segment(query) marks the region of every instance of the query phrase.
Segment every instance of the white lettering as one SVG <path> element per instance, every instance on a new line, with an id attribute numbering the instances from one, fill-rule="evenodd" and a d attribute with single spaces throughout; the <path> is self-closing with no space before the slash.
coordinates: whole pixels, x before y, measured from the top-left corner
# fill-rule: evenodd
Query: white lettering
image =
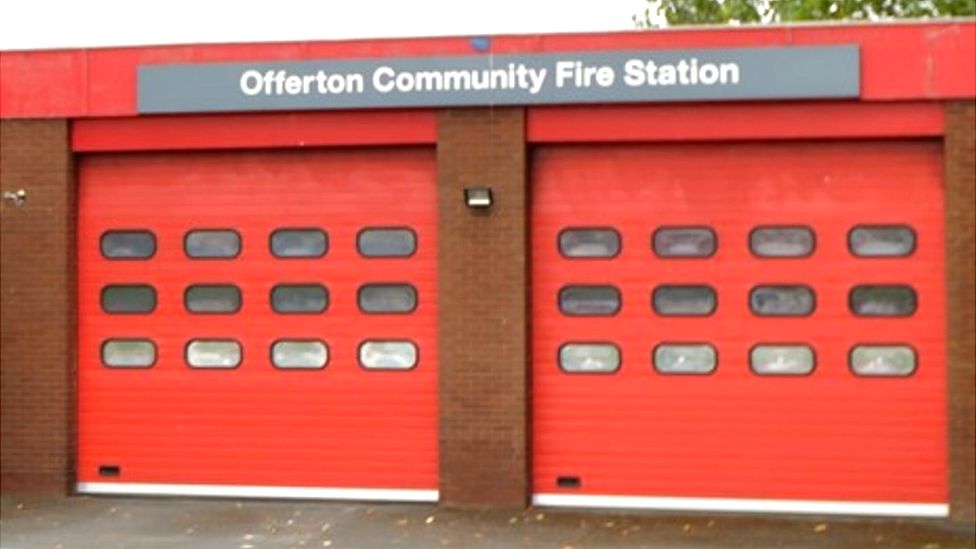
<path id="1" fill-rule="evenodd" d="M 246 95 L 253 96 L 261 92 L 262 80 L 260 72 L 255 70 L 247 70 L 241 75 L 240 84 L 241 91 Z"/>
<path id="2" fill-rule="evenodd" d="M 410 73 L 398 73 L 395 79 L 396 90 L 403 92 L 408 92 L 413 91 L 416 83 L 414 75 Z"/>
<path id="3" fill-rule="evenodd" d="M 283 84 L 286 72 L 283 69 L 278 71 L 268 71 L 265 75 L 266 82 L 265 91 L 266 94 L 273 94 L 281 95 L 283 92 Z"/>
<path id="4" fill-rule="evenodd" d="M 467 90 L 471 88 L 471 75 L 469 71 L 451 70 L 453 71 L 446 71 L 444 78 L 444 87 L 449 90 Z"/>
<path id="5" fill-rule="evenodd" d="M 541 90 L 546 78 L 547 70 L 543 68 L 537 71 L 534 69 L 528 69 L 527 76 L 531 80 L 530 93 L 534 95 L 539 93 Z"/>
<path id="6" fill-rule="evenodd" d="M 624 83 L 629 86 L 633 87 L 642 86 L 645 82 L 644 63 L 638 59 L 630 59 L 624 65 L 624 69 L 625 73 L 624 78 Z"/>
<path id="7" fill-rule="evenodd" d="M 302 93 L 302 77 L 294 75 L 289 75 L 285 80 L 284 88 L 286 93 L 290 95 L 296 95 Z"/>
<path id="8" fill-rule="evenodd" d="M 713 85 L 719 80 L 719 68 L 715 64 L 707 63 L 701 66 L 699 70 L 699 74 L 702 84 L 707 85 Z"/>
<path id="9" fill-rule="evenodd" d="M 676 70 L 674 65 L 669 65 L 665 64 L 667 65 L 662 65 L 659 69 L 659 81 L 660 85 L 674 85 L 676 82 Z"/>
<path id="10" fill-rule="evenodd" d="M 395 85 L 394 78 L 396 74 L 392 68 L 387 66 L 382 66 L 374 71 L 372 80 L 373 82 L 373 86 L 379 93 L 388 93 L 394 90 Z"/>
<path id="11" fill-rule="evenodd" d="M 631 87 L 645 86 L 671 86 L 676 85 L 689 86 L 723 84 L 738 84 L 740 76 L 740 69 L 737 63 L 699 63 L 698 58 L 680 59 L 676 64 L 657 64 L 651 60 L 631 59 L 624 62 L 624 84 Z"/>
<path id="12" fill-rule="evenodd" d="M 739 84 L 739 75 L 740 69 L 738 63 L 724 63 L 720 65 L 720 80 L 722 84 L 726 84 L 730 83 L 735 84 Z"/>
<path id="13" fill-rule="evenodd" d="M 566 81 L 572 79 L 574 76 L 574 71 L 576 62 L 570 61 L 560 61 L 556 63 L 556 87 L 560 88 L 564 87 Z"/>

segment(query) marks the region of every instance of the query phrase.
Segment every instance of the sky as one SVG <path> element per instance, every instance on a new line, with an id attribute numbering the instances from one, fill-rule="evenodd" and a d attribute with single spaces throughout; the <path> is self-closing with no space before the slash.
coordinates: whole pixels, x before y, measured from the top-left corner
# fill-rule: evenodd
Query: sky
<path id="1" fill-rule="evenodd" d="M 635 28 L 631 17 L 648 7 L 644 0 L 263 0 L 0 0 L 0 50 L 46 49 L 133 45 L 352 39 L 359 38 L 518 34 L 629 30 Z"/>

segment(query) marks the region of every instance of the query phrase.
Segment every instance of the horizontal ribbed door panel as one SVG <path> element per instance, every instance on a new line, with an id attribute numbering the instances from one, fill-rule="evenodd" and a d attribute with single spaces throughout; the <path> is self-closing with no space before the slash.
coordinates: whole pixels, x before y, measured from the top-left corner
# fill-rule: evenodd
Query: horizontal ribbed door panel
<path id="1" fill-rule="evenodd" d="M 946 503 L 945 311 L 941 155 L 938 142 L 889 141 L 577 146 L 538 148 L 533 156 L 533 483 L 537 502 L 561 501 L 548 496 L 638 496 L 674 498 L 930 503 Z M 917 371 L 906 378 L 856 377 L 848 365 L 850 352 L 859 344 L 906 344 L 917 352 Z M 858 258 L 848 250 L 848 231 L 860 225 L 908 225 L 916 234 L 916 249 L 906 257 Z M 905 317 L 857 317 L 849 307 L 850 291 L 861 284 L 908 285 L 917 293 L 917 311 Z M 760 343 L 803 344 L 813 347 L 817 365 L 807 376 L 761 376 L 750 371 L 749 350 Z M 754 227 L 765 226 L 808 226 L 815 235 L 814 252 L 804 257 L 767 259 L 750 253 L 749 236 Z M 750 310 L 750 291 L 760 285 L 807 285 L 815 295 L 812 314 L 792 317 L 760 316 Z M 707 343 L 717 352 L 717 368 L 709 375 L 661 374 L 652 367 L 653 349 L 667 343 Z M 661 227 L 710 227 L 718 241 L 713 256 L 700 258 L 661 257 L 652 251 L 652 235 Z M 652 309 L 652 290 L 667 285 L 709 285 L 718 300 L 714 312 L 705 316 L 665 316 Z M 620 367 L 615 373 L 565 373 L 557 365 L 560 346 L 574 342 L 611 342 L 620 349 Z M 613 285 L 620 291 L 620 311 L 608 316 L 568 316 L 559 311 L 559 290 L 568 285 Z M 558 251 L 559 232 L 571 227 L 614 228 L 621 237 L 620 253 L 612 258 L 565 258 Z M 595 500 L 564 498 L 584 505 Z"/>
<path id="2" fill-rule="evenodd" d="M 347 149 L 340 150 L 142 154 L 84 157 L 81 163 L 79 203 L 79 398 L 78 479 L 82 486 L 109 483 L 426 490 L 436 495 L 437 481 L 436 211 L 434 153 L 429 149 Z M 417 366 L 407 371 L 367 370 L 358 364 L 359 347 L 365 340 L 410 340 L 418 350 Z M 360 286 L 371 283 L 404 283 L 416 288 L 416 308 L 404 314 L 366 314 L 356 305 Z M 357 250 L 357 234 L 366 227 L 407 227 L 416 235 L 416 252 L 408 257 L 363 257 Z M 328 363 L 323 369 L 289 370 L 272 366 L 271 346 L 280 339 L 319 340 L 328 346 Z M 282 258 L 271 254 L 270 235 L 280 228 L 315 228 L 327 233 L 328 249 L 322 257 Z M 328 306 L 322 313 L 282 314 L 271 309 L 271 289 L 279 284 L 322 285 L 328 290 Z M 149 284 L 158 293 L 155 310 L 147 314 L 108 314 L 99 305 L 103 287 L 115 284 Z M 151 368 L 108 368 L 100 360 L 101 344 L 111 338 L 147 338 L 156 344 L 157 360 Z M 199 284 L 235 285 L 240 289 L 241 309 L 234 314 L 191 314 L 183 304 L 188 286 Z M 100 238 L 106 230 L 150 230 L 156 237 L 156 253 L 149 259 L 110 260 L 100 254 Z M 231 339 L 241 343 L 241 365 L 230 369 L 197 369 L 189 367 L 184 356 L 192 339 Z M 234 258 L 190 259 L 184 251 L 184 240 L 190 230 L 230 229 L 240 234 L 241 252 Z"/>

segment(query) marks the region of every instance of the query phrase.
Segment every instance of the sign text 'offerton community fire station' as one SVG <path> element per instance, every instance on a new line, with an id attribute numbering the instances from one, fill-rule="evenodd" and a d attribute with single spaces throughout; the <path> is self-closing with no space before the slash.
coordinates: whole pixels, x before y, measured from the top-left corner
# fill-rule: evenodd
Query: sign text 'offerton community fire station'
<path id="1" fill-rule="evenodd" d="M 139 67 L 138 106 L 141 113 L 374 108 L 399 107 L 687 101 L 857 97 L 859 92 L 859 54 L 857 46 L 824 46 L 678 50 L 625 51 L 523 55 L 501 55 L 449 56 L 416 58 L 149 65 Z"/>

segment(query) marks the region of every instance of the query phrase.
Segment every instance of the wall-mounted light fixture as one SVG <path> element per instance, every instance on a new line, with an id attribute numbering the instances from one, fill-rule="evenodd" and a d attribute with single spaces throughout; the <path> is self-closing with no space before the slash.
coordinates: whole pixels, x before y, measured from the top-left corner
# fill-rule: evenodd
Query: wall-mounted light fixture
<path id="1" fill-rule="evenodd" d="M 491 189 L 488 187 L 466 187 L 464 190 L 465 203 L 469 208 L 482 209 L 490 208 L 493 202 Z"/>
<path id="2" fill-rule="evenodd" d="M 19 189 L 16 191 L 4 191 L 2 194 L 2 198 L 10 203 L 15 206 L 21 206 L 25 203 L 27 196 L 27 191 L 23 189 Z"/>

